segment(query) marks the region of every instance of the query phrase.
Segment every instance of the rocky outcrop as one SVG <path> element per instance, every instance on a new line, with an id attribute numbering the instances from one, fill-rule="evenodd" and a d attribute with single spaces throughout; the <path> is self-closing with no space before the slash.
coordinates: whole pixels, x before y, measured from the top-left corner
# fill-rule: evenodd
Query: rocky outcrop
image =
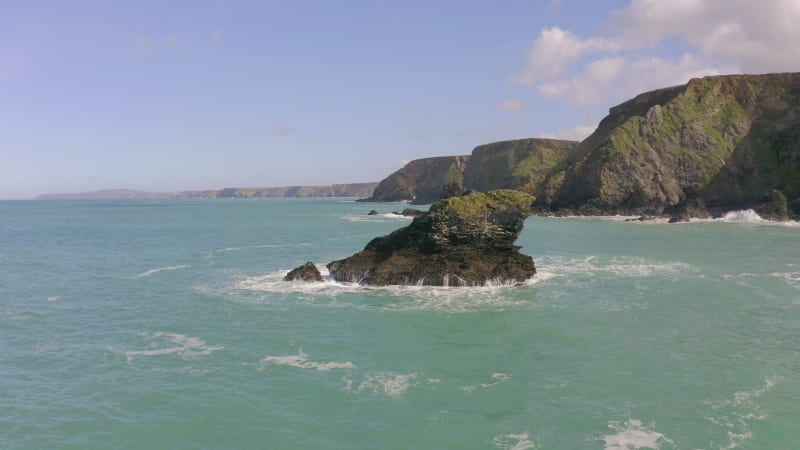
<path id="1" fill-rule="evenodd" d="M 689 222 L 691 218 L 706 218 L 711 217 L 702 198 L 695 196 L 691 196 L 674 206 L 665 209 L 665 214 L 669 216 L 669 223 L 685 222 Z"/>
<path id="2" fill-rule="evenodd" d="M 786 196 L 779 190 L 773 190 L 767 195 L 765 197 L 762 202 L 755 207 L 755 211 L 762 219 L 776 221 L 786 221 L 790 220 L 790 216 L 788 206 L 788 202 Z"/>
<path id="3" fill-rule="evenodd" d="M 524 221 L 531 213 L 532 196 L 514 190 L 497 190 L 484 193 L 476 193 L 441 200 L 432 205 L 429 211 L 415 218 L 411 224 L 386 236 L 375 238 L 367 244 L 363 251 L 347 258 L 329 263 L 327 266 L 334 280 L 372 285 L 428 285 L 471 286 L 489 283 L 519 283 L 533 276 L 536 272 L 532 258 L 519 252 L 519 248 L 513 244 L 522 230 Z"/>
<path id="4" fill-rule="evenodd" d="M 432 203 L 441 198 L 443 192 L 456 195 L 461 193 L 463 184 L 463 172 L 469 157 L 465 156 L 445 156 L 419 159 L 412 161 L 380 182 L 370 197 L 360 201 L 384 202 L 409 201 L 414 204 L 425 204 Z"/>
<path id="5" fill-rule="evenodd" d="M 292 270 L 284 277 L 284 281 L 295 281 L 318 282 L 324 281 L 319 271 L 312 262 L 308 262 Z"/>
<path id="6" fill-rule="evenodd" d="M 515 189 L 532 193 L 548 174 L 550 170 L 563 160 L 579 142 L 573 141 L 532 138 L 497 142 L 476 147 L 473 151 L 464 171 L 464 188 L 469 190 L 484 191 L 495 189 Z"/>
<path id="7" fill-rule="evenodd" d="M 416 217 L 423 214 L 424 212 L 420 210 L 412 208 L 406 208 L 404 210 L 399 213 L 394 213 L 405 217 Z"/>
<path id="8" fill-rule="evenodd" d="M 800 196 L 800 74 L 718 76 L 694 79 L 685 85 L 644 93 L 612 109 L 594 133 L 575 147 L 566 159 L 555 166 L 535 190 L 539 206 L 552 211 L 571 210 L 579 214 L 660 215 L 696 196 L 711 211 L 757 208 L 774 189 L 781 190 L 792 202 Z M 780 210 L 777 215 L 767 212 L 774 217 L 783 217 Z"/>

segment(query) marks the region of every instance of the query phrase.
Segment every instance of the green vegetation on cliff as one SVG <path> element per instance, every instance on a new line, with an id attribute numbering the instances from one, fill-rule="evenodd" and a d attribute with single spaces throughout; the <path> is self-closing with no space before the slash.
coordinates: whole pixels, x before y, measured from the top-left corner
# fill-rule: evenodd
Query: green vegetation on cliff
<path id="1" fill-rule="evenodd" d="M 779 189 L 788 196 L 790 203 L 800 198 L 800 153 L 798 139 L 800 124 L 800 74 L 718 76 L 695 79 L 684 85 L 646 93 L 613 108 L 591 136 L 576 146 L 565 161 L 551 171 L 536 190 L 541 204 L 552 209 L 568 208 L 583 214 L 657 214 L 694 196 L 700 197 L 710 208 L 725 209 L 757 206 L 772 189 Z"/>

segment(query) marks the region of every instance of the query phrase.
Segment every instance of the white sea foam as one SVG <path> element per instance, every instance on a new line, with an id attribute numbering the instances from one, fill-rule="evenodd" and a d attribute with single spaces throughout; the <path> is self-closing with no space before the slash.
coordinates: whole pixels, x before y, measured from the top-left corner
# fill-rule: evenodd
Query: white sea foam
<path id="1" fill-rule="evenodd" d="M 179 265 L 177 266 L 172 266 L 150 269 L 135 276 L 134 278 L 139 278 L 148 277 L 154 274 L 164 271 L 171 271 L 184 269 L 190 266 L 186 265 Z"/>
<path id="2" fill-rule="evenodd" d="M 778 384 L 783 378 L 773 376 L 765 379 L 762 384 L 753 388 L 735 392 L 731 397 L 727 398 L 701 402 L 711 407 L 711 413 L 704 417 L 712 423 L 725 429 L 728 440 L 727 449 L 737 448 L 748 442 L 754 436 L 751 427 L 752 422 L 766 420 L 769 414 L 764 413 L 757 402 L 761 398 Z"/>
<path id="3" fill-rule="evenodd" d="M 511 375 L 504 373 L 494 373 L 491 375 L 492 381 L 487 383 L 481 383 L 482 388 L 488 387 L 496 385 L 511 379 Z"/>
<path id="4" fill-rule="evenodd" d="M 405 221 L 409 221 L 413 219 L 412 217 L 407 217 L 399 214 L 389 213 L 373 215 L 355 215 L 345 216 L 341 217 L 341 219 L 353 222 L 363 222 L 367 221 L 374 222 L 384 222 Z"/>
<path id="5" fill-rule="evenodd" d="M 688 264 L 682 262 L 649 260 L 644 258 L 623 256 L 605 257 L 590 256 L 574 258 L 562 256 L 543 256 L 538 259 L 537 265 L 540 269 L 536 276 L 540 280 L 545 281 L 562 276 L 568 276 L 581 275 L 593 277 L 602 274 L 610 274 L 619 277 L 633 277 L 631 278 L 658 276 L 676 277 L 688 274 L 698 273 L 697 269 Z"/>
<path id="6" fill-rule="evenodd" d="M 239 247 L 228 247 L 216 250 L 214 251 L 218 253 L 235 252 L 254 249 L 275 248 L 289 247 L 300 246 L 307 246 L 312 245 L 309 243 L 300 243 L 296 244 L 271 244 L 251 245 Z"/>
<path id="7" fill-rule="evenodd" d="M 508 434 L 495 437 L 492 442 L 495 447 L 505 450 L 525 450 L 536 449 L 537 447 L 535 443 L 531 438 L 527 432 L 515 433 Z"/>
<path id="8" fill-rule="evenodd" d="M 689 220 L 693 223 L 713 222 L 722 223 L 747 224 L 751 224 L 768 226 L 791 227 L 800 227 L 800 222 L 796 221 L 777 222 L 765 220 L 752 209 L 731 211 L 720 218 L 706 219 L 700 219 L 694 218 Z"/>
<path id="9" fill-rule="evenodd" d="M 651 449 L 658 449 L 662 443 L 673 443 L 662 434 L 652 430 L 653 425 L 646 427 L 639 419 L 630 419 L 622 423 L 615 421 L 608 421 L 608 427 L 616 433 L 606 435 L 602 439 L 605 443 L 605 450 L 612 450 Z"/>
<path id="10" fill-rule="evenodd" d="M 47 297 L 47 301 L 50 302 L 55 302 L 60 300 L 61 298 L 61 296 L 49 296 L 51 297 Z"/>
<path id="11" fill-rule="evenodd" d="M 304 369 L 308 369 L 320 371 L 327 371 L 337 369 L 353 369 L 357 367 L 350 361 L 339 362 L 335 361 L 331 362 L 318 362 L 308 360 L 308 356 L 300 348 L 298 355 L 278 356 L 266 356 L 260 360 L 261 366 L 260 370 L 264 370 L 269 365 L 282 365 Z"/>
<path id="12" fill-rule="evenodd" d="M 151 335 L 156 341 L 151 342 L 149 346 L 149 350 L 133 351 L 128 351 L 124 352 L 125 357 L 130 361 L 136 357 L 145 356 L 155 356 L 173 354 L 192 357 L 206 355 L 223 349 L 223 346 L 207 346 L 204 340 L 198 338 L 176 333 L 160 332 Z M 165 340 L 178 346 L 166 347 L 162 347 Z"/>
<path id="13" fill-rule="evenodd" d="M 509 295 L 515 289 L 512 284 L 492 283 L 479 287 L 441 287 L 414 285 L 410 286 L 388 286 L 382 287 L 366 286 L 355 283 L 342 283 L 332 280 L 327 269 L 323 266 L 316 266 L 325 280 L 321 282 L 288 282 L 282 280 L 288 271 L 280 271 L 252 277 L 244 277 L 234 282 L 234 289 L 247 291 L 286 294 L 308 294 L 308 296 L 296 301 L 302 301 L 332 307 L 353 307 L 361 309 L 398 310 L 433 310 L 447 312 L 466 312 L 478 310 L 502 310 L 530 305 L 529 301 Z M 353 303 L 349 299 L 351 293 L 369 294 L 373 301 L 361 301 Z M 525 286 L 534 284 L 539 281 L 536 278 L 526 281 Z M 386 298 L 399 301 L 380 301 Z M 237 295 L 237 301 L 242 299 Z"/>
<path id="14" fill-rule="evenodd" d="M 384 394 L 390 397 L 397 398 L 401 397 L 409 388 L 416 385 L 417 373 L 405 374 L 387 373 L 373 374 L 365 376 L 355 389 L 352 387 L 356 384 L 348 377 L 344 377 L 346 391 L 358 393 L 363 393 Z"/>

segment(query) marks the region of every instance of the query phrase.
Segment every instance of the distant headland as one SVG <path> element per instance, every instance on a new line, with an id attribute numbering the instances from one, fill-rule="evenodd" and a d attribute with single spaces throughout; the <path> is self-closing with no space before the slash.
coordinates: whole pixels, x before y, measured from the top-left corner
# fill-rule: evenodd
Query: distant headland
<path id="1" fill-rule="evenodd" d="M 55 200 L 138 199 L 179 198 L 245 198 L 306 197 L 350 197 L 363 198 L 371 195 L 377 186 L 375 182 L 362 183 L 338 184 L 323 186 L 298 186 L 264 187 L 227 188 L 212 190 L 190 190 L 175 192 L 151 192 L 126 189 L 111 189 L 77 193 L 43 194 L 34 199 L 39 200 Z"/>

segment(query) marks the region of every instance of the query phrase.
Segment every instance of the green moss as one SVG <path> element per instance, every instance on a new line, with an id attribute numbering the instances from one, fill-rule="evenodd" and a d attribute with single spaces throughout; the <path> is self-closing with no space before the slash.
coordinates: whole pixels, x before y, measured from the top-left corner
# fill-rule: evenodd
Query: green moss
<path id="1" fill-rule="evenodd" d="M 450 198 L 436 202 L 431 208 L 432 212 L 442 212 L 452 214 L 466 218 L 482 215 L 486 215 L 497 209 L 515 208 L 523 210 L 529 210 L 531 205 L 535 200 L 534 196 L 520 191 L 512 190 L 496 190 L 483 193 L 479 192 L 463 196 L 455 197 Z"/>

